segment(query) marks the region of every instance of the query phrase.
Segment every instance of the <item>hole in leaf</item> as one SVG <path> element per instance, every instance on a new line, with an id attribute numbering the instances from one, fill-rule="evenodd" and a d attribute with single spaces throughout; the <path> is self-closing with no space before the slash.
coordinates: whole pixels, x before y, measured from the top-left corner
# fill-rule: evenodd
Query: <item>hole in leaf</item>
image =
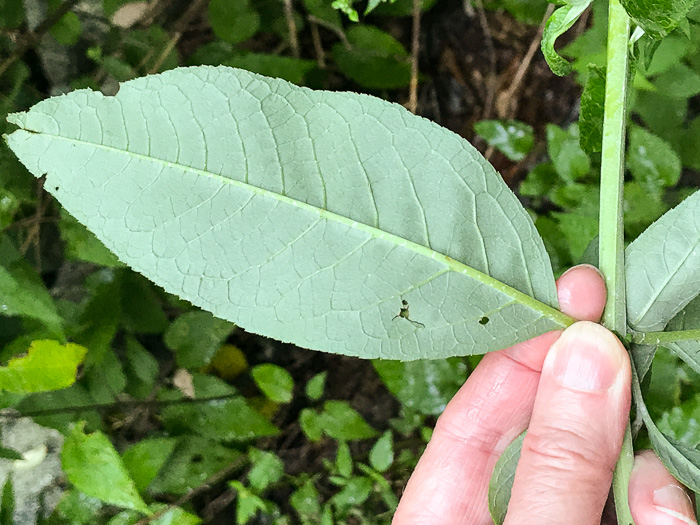
<path id="1" fill-rule="evenodd" d="M 489 321 L 489 318 L 486 316 L 484 316 L 479 319 L 479 323 L 482 325 L 486 325 Z"/>

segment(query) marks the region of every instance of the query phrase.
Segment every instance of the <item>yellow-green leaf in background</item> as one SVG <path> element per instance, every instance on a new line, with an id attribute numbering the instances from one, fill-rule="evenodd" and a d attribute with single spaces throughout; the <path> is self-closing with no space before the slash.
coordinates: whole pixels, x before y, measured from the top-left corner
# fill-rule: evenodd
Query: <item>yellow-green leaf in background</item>
<path id="1" fill-rule="evenodd" d="M 26 356 L 12 359 L 8 362 L 7 366 L 0 367 L 0 390 L 16 393 L 31 393 L 62 389 L 70 386 L 75 382 L 77 368 L 88 351 L 82 346 L 70 343 L 63 345 L 54 340 L 39 340 L 33 342 Z"/>

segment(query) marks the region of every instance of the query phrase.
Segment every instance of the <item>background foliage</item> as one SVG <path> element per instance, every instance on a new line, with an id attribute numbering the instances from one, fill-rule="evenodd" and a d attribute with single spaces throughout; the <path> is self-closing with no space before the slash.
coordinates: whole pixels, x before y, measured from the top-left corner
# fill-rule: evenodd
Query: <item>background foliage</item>
<path id="1" fill-rule="evenodd" d="M 0 522 L 28 524 L 232 523 L 321 524 L 389 523 L 400 494 L 443 408 L 477 363 L 478 358 L 423 362 L 363 361 L 302 350 L 248 334 L 169 295 L 123 265 L 50 198 L 0 142 L 0 334 L 2 433 Z M 595 115 L 577 109 L 580 95 L 596 101 L 605 53 L 606 4 L 598 0 L 560 41 L 575 70 L 574 77 L 555 78 L 537 51 L 546 1 L 422 1 L 419 55 L 412 56 L 412 1 L 390 3 L 319 0 L 236 0 L 131 2 L 124 0 L 0 0 L 0 132 L 10 131 L 4 115 L 27 108 L 47 96 L 86 86 L 113 94 L 121 81 L 183 65 L 226 64 L 315 88 L 360 91 L 409 105 L 412 59 L 418 62 L 417 112 L 475 142 L 527 204 L 545 241 L 556 273 L 593 256 L 588 247 L 597 234 L 599 147 Z M 694 10 L 690 24 L 668 36 L 634 74 L 628 141 L 625 216 L 628 241 L 697 187 L 700 173 L 700 11 Z M 700 445 L 700 394 L 697 374 L 663 350 L 653 364 L 647 404 L 660 429 L 691 447 Z M 79 362 L 78 380 L 67 389 L 64 384 Z"/>

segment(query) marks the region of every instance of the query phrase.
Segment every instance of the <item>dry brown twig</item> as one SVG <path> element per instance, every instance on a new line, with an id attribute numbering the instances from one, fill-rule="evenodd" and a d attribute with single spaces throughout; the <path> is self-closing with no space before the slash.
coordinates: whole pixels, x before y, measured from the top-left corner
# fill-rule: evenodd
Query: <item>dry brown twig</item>
<path id="1" fill-rule="evenodd" d="M 170 40 L 150 69 L 149 74 L 156 73 L 160 68 L 165 60 L 175 47 L 190 23 L 195 17 L 205 6 L 209 0 L 196 0 L 175 23 L 173 27 L 174 33 Z"/>
<path id="2" fill-rule="evenodd" d="M 538 28 L 538 32 L 532 41 L 520 65 L 517 70 L 509 87 L 498 95 L 496 103 L 496 109 L 500 119 L 513 118 L 517 110 L 519 100 L 516 94 L 521 86 L 526 73 L 537 50 L 539 49 L 544 27 L 546 23 L 553 11 L 554 5 L 550 3 Z"/>
<path id="3" fill-rule="evenodd" d="M 289 34 L 289 38 L 293 56 L 296 58 L 300 58 L 300 52 L 296 24 L 294 19 L 294 15 L 292 3 L 292 0 L 284 0 L 284 12 Z"/>
<path id="4" fill-rule="evenodd" d="M 409 94 L 408 109 L 415 114 L 417 110 L 417 95 L 418 75 L 419 71 L 418 67 L 420 46 L 420 34 L 421 10 L 422 4 L 421 0 L 413 0 L 412 19 L 412 33 L 411 56 L 411 75 L 409 87 Z"/>

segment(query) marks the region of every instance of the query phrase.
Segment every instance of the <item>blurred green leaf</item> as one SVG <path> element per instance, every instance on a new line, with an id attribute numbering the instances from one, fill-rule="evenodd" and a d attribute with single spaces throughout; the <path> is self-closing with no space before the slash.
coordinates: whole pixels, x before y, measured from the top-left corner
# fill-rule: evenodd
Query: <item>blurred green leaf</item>
<path id="1" fill-rule="evenodd" d="M 14 194 L 0 185 L 0 230 L 3 230 L 11 224 L 17 211 L 19 210 L 21 202 Z"/>
<path id="2" fill-rule="evenodd" d="M 313 410 L 308 408 L 306 408 L 301 410 L 299 417 L 299 423 L 301 428 L 307 439 L 313 442 L 320 440 L 323 434 L 323 420 L 320 414 Z"/>
<path id="3" fill-rule="evenodd" d="M 428 360 L 409 362 L 403 362 L 391 360 L 374 360 L 373 364 L 381 379 L 390 391 L 402 405 L 410 409 L 426 415 L 440 415 L 447 404 L 464 382 L 468 374 L 468 369 L 461 359 L 456 358 L 441 360 Z"/>
<path id="4" fill-rule="evenodd" d="M 64 210 L 61 208 L 59 227 L 62 239 L 65 243 L 65 250 L 66 258 L 70 260 L 80 260 L 104 266 L 115 267 L 119 267 L 123 265 L 114 254 L 105 247 L 103 243 L 98 240 L 95 235 Z"/>
<path id="5" fill-rule="evenodd" d="M 93 409 L 87 408 L 81 412 L 80 407 L 90 407 L 95 403 L 83 385 L 77 383 L 69 388 L 56 391 L 37 393 L 26 396 L 16 407 L 21 413 L 45 412 L 45 414 L 32 416 L 35 422 L 43 426 L 54 428 L 64 433 L 69 433 L 75 421 L 85 420 L 90 428 L 100 428 L 102 421 L 100 415 Z"/>
<path id="6" fill-rule="evenodd" d="M 342 30 L 342 21 L 338 11 L 332 7 L 328 0 L 304 0 L 304 5 L 309 14 L 329 25 L 331 27 L 337 29 Z"/>
<path id="7" fill-rule="evenodd" d="M 680 404 L 664 411 L 658 419 L 658 427 L 660 431 L 692 449 L 696 449 L 700 447 L 700 394 L 696 393 L 694 397 Z"/>
<path id="8" fill-rule="evenodd" d="M 629 146 L 627 152 L 627 165 L 633 177 L 642 184 L 650 192 L 658 195 L 664 187 L 676 185 L 681 175 L 681 161 L 677 154 L 667 142 L 650 132 L 637 126 L 633 126 L 630 130 Z"/>
<path id="9" fill-rule="evenodd" d="M 358 506 L 365 502 L 370 496 L 373 486 L 373 482 L 370 478 L 357 476 L 350 479 L 340 492 L 333 496 L 331 500 L 341 513 L 346 512 L 349 508 Z"/>
<path id="10" fill-rule="evenodd" d="M 208 478 L 220 470 L 229 466 L 233 463 L 240 461 L 241 467 L 245 464 L 241 459 L 241 453 L 225 447 L 214 441 L 203 437 L 192 435 L 187 435 L 180 439 L 170 458 L 159 472 L 149 487 L 149 492 L 156 494 L 184 494 L 189 490 L 200 485 Z"/>
<path id="11" fill-rule="evenodd" d="M 374 15 L 397 17 L 406 16 L 411 16 L 413 8 L 413 0 L 381 0 L 382 3 L 379 4 L 370 12 Z M 433 7 L 436 4 L 437 0 L 419 0 L 421 5 L 421 10 L 426 11 Z M 374 0 L 368 0 L 368 7 L 370 2 Z M 366 10 L 364 14 L 368 14 Z"/>
<path id="12" fill-rule="evenodd" d="M 166 464 L 177 444 L 177 439 L 173 438 L 152 438 L 142 440 L 128 447 L 124 452 L 122 456 L 122 460 L 133 481 L 138 492 L 143 493 L 156 476 L 162 467 Z"/>
<path id="13" fill-rule="evenodd" d="M 126 385 L 126 378 L 123 371 L 121 362 L 113 351 L 110 351 L 105 353 L 101 360 L 97 363 L 95 363 L 85 371 L 84 380 L 88 387 L 91 397 L 98 403 L 106 404 L 115 402 L 118 395 L 122 393 Z"/>
<path id="14" fill-rule="evenodd" d="M 224 41 L 232 43 L 238 43 L 249 39 L 260 29 L 260 18 L 257 12 L 252 8 L 247 0 L 211 0 L 208 7 L 209 21 L 212 28 L 216 36 Z"/>
<path id="15" fill-rule="evenodd" d="M 545 13 L 549 3 L 545 0 L 491 0 L 483 5 L 488 9 L 502 9 L 507 11 L 520 22 L 532 25 L 539 25 Z"/>
<path id="16" fill-rule="evenodd" d="M 269 400 L 276 402 L 281 403 L 289 403 L 292 399 L 294 383 L 292 376 L 282 367 L 272 364 L 267 363 L 255 366 L 250 372 L 256 384 Z"/>
<path id="17" fill-rule="evenodd" d="M 552 124 L 548 124 L 546 129 L 548 153 L 557 172 L 563 180 L 570 182 L 575 181 L 587 175 L 591 168 L 589 156 L 581 149 L 578 132 L 575 126 L 570 127 L 569 130 L 564 130 Z"/>
<path id="18" fill-rule="evenodd" d="M 208 364 L 214 356 L 219 348 L 234 329 L 234 325 L 229 322 L 216 318 L 212 314 L 202 311 L 192 311 L 181 315 L 169 326 L 164 335 L 164 343 L 175 353 L 178 366 L 186 368 L 197 368 Z"/>
<path id="19" fill-rule="evenodd" d="M 541 48 L 545 58 L 551 69 L 556 75 L 563 76 L 568 74 L 571 70 L 571 65 L 555 51 L 554 45 L 558 37 L 568 30 L 580 16 L 590 4 L 592 0 L 563 0 L 564 5 L 556 10 L 550 17 L 546 23 L 542 37 Z"/>
<path id="20" fill-rule="evenodd" d="M 523 160 L 532 149 L 534 145 L 534 135 L 533 128 L 527 124 L 514 120 L 484 120 L 474 124 L 474 128 L 477 134 L 484 138 L 489 145 L 494 147 L 500 151 L 510 160 L 516 162 Z"/>
<path id="21" fill-rule="evenodd" d="M 256 491 L 261 492 L 265 490 L 271 485 L 279 481 L 284 476 L 284 465 L 281 459 L 274 453 L 260 450 L 253 448 L 248 451 L 248 456 L 252 463 L 252 467 L 248 473 L 248 482 L 251 488 Z"/>
<path id="22" fill-rule="evenodd" d="M 23 459 L 23 455 L 11 448 L 7 448 L 3 446 L 0 446 L 0 458 L 3 459 L 15 460 L 19 460 Z"/>
<path id="23" fill-rule="evenodd" d="M 547 162 L 536 165 L 528 174 L 521 184 L 519 190 L 519 194 L 537 199 L 545 196 L 556 186 L 559 181 L 559 177 L 551 162 Z"/>
<path id="24" fill-rule="evenodd" d="M 351 476 L 353 471 L 353 461 L 352 454 L 347 443 L 344 441 L 339 441 L 338 446 L 335 464 L 339 474 L 342 476 L 347 478 Z"/>
<path id="25" fill-rule="evenodd" d="M 64 492 L 56 508 L 47 523 L 54 523 L 55 518 L 58 518 L 58 523 L 68 523 L 71 525 L 93 525 L 99 522 L 100 517 L 99 515 L 104 505 L 99 499 L 89 496 L 76 489 L 71 489 Z"/>
<path id="26" fill-rule="evenodd" d="M 15 523 L 14 517 L 15 505 L 14 487 L 13 485 L 12 476 L 7 476 L 2 487 L 2 494 L 0 500 L 0 525 L 14 525 Z"/>
<path id="27" fill-rule="evenodd" d="M 163 423 L 172 434 L 191 432 L 219 441 L 245 440 L 277 434 L 278 429 L 257 411 L 249 405 L 243 397 L 233 397 L 207 402 L 169 405 L 162 412 Z M 204 398 L 229 395 L 235 393 L 234 389 L 216 378 L 199 374 L 193 374 L 193 381 L 196 397 Z"/>
<path id="28" fill-rule="evenodd" d="M 50 31 L 58 43 L 68 46 L 77 43 L 82 31 L 82 25 L 76 13 L 69 11 L 64 15 L 55 23 L 51 27 Z M 57 10 L 63 3 L 63 0 L 49 0 L 48 4 L 49 8 L 49 14 Z"/>
<path id="29" fill-rule="evenodd" d="M 346 14 L 351 21 L 355 22 L 359 22 L 359 16 L 356 10 L 352 6 L 355 0 L 333 0 L 331 6 L 336 9 Z"/>
<path id="30" fill-rule="evenodd" d="M 321 424 L 324 433 L 334 439 L 348 441 L 364 439 L 370 438 L 376 436 L 377 432 L 365 421 L 363 417 L 346 402 L 342 401 L 327 401 L 324 405 L 324 409 L 320 416 Z"/>
<path id="31" fill-rule="evenodd" d="M 332 50 L 333 57 L 342 73 L 362 86 L 373 89 L 393 89 L 407 86 L 410 80 L 411 68 L 409 57 L 403 46 L 390 35 L 373 26 L 355 25 L 346 32 L 350 48 L 341 43 L 335 44 Z"/>
<path id="32" fill-rule="evenodd" d="M 394 460 L 393 437 L 391 431 L 387 431 L 377 440 L 370 451 L 369 457 L 370 465 L 376 470 L 380 472 L 384 472 L 392 465 Z"/>
<path id="33" fill-rule="evenodd" d="M 687 379 L 686 369 L 681 360 L 666 349 L 662 347 L 657 350 L 651 366 L 650 382 L 646 390 L 645 399 L 647 408 L 654 419 L 658 419 L 663 413 L 680 404 L 681 386 L 682 382 Z"/>
<path id="34" fill-rule="evenodd" d="M 667 70 L 675 64 L 680 62 L 687 54 L 693 51 L 693 42 L 687 36 L 678 34 L 672 34 L 662 40 L 654 40 L 650 39 L 652 43 L 657 44 L 648 66 L 644 70 L 644 74 L 647 76 L 657 75 Z"/>
<path id="35" fill-rule="evenodd" d="M 62 467 L 69 481 L 77 488 L 86 494 L 97 498 L 107 503 L 121 507 L 133 509 L 146 514 L 151 514 L 146 505 L 139 495 L 132 480 L 112 444 L 104 434 L 97 432 L 90 434 L 85 434 L 81 425 L 75 425 L 65 440 L 62 451 Z"/>
<path id="36" fill-rule="evenodd" d="M 156 518 L 150 520 L 148 525 L 198 525 L 203 522 L 200 518 L 178 507 L 174 507 L 160 503 L 150 504 L 149 509 L 153 512 L 164 512 Z M 143 517 L 133 511 L 122 511 L 109 520 L 108 525 L 134 525 Z"/>
<path id="37" fill-rule="evenodd" d="M 6 366 L 0 368 L 0 389 L 16 393 L 32 393 L 67 388 L 75 382 L 78 365 L 82 362 L 87 350 L 82 346 L 70 343 L 63 345 L 56 341 L 50 340 L 33 341 L 25 357 L 20 357 L 10 360 Z"/>
<path id="38" fill-rule="evenodd" d="M 0 28 L 7 29 L 16 29 L 20 27 L 24 20 L 25 10 L 23 3 L 21 1 L 13 0 L 0 0 Z"/>
<path id="39" fill-rule="evenodd" d="M 693 170 L 700 171 L 700 157 L 697 145 L 700 144 L 700 115 L 694 119 L 683 133 L 681 137 L 680 145 L 680 154 L 682 158 L 683 165 Z"/>
<path id="40" fill-rule="evenodd" d="M 124 270 L 118 274 L 121 286 L 122 314 L 122 325 L 129 332 L 149 334 L 161 334 L 168 326 L 168 319 L 163 310 L 161 302 L 156 292 L 155 285 L 139 274 L 130 270 Z"/>
<path id="41" fill-rule="evenodd" d="M 320 503 L 321 499 L 319 494 L 312 479 L 307 479 L 302 486 L 293 493 L 290 498 L 290 502 L 293 507 L 301 518 L 307 518 L 311 519 L 320 517 L 321 509 Z"/>
<path id="42" fill-rule="evenodd" d="M 253 53 L 236 56 L 227 60 L 222 64 L 244 69 L 268 76 L 285 79 L 298 85 L 304 84 L 306 75 L 316 67 L 316 63 L 314 61 L 274 55 Z"/>
<path id="43" fill-rule="evenodd" d="M 159 364 L 155 357 L 142 346 L 137 340 L 132 337 L 128 337 L 126 341 L 125 354 L 126 361 L 125 368 L 127 383 L 126 390 L 129 395 L 135 398 L 145 398 L 151 393 L 159 372 Z"/>
<path id="44" fill-rule="evenodd" d="M 0 314 L 13 316 L 14 315 L 32 318 L 41 321 L 48 328 L 57 335 L 61 335 L 63 332 L 61 319 L 56 310 L 54 302 L 36 271 L 22 258 L 6 236 L 0 236 L 0 288 L 2 292 L 0 299 Z"/>
<path id="45" fill-rule="evenodd" d="M 605 69 L 591 64 L 588 68 L 588 77 L 581 96 L 580 106 L 579 131 L 580 135 L 579 139 L 581 147 L 586 153 L 600 152 L 602 148 L 602 137 L 604 106 L 605 88 Z"/>
<path id="46" fill-rule="evenodd" d="M 594 216 L 586 216 L 575 213 L 553 213 L 552 216 L 557 220 L 561 232 L 566 239 L 572 260 L 576 261 L 580 260 L 592 239 L 598 235 L 598 218 Z"/>
<path id="47" fill-rule="evenodd" d="M 305 392 L 307 397 L 312 400 L 315 401 L 319 400 L 323 395 L 325 387 L 325 383 L 327 375 L 327 371 L 317 374 L 309 380 L 306 386 Z"/>
<path id="48" fill-rule="evenodd" d="M 242 525 L 247 523 L 261 511 L 266 511 L 268 508 L 268 503 L 250 490 L 239 481 L 233 480 L 228 483 L 230 487 L 234 489 L 237 493 L 236 516 L 236 524 Z"/>
<path id="49" fill-rule="evenodd" d="M 668 205 L 663 201 L 659 193 L 651 193 L 646 185 L 635 181 L 625 183 L 624 190 L 624 202 L 623 207 L 625 220 L 624 223 L 625 231 L 628 238 L 633 239 L 638 236 L 657 219 L 669 209 Z"/>
<path id="50" fill-rule="evenodd" d="M 622 4 L 633 21 L 643 28 L 645 32 L 658 39 L 665 37 L 678 26 L 681 22 L 685 20 L 688 13 L 691 9 L 697 5 L 698 0 L 655 0 L 651 1 L 621 0 Z"/>
<path id="51" fill-rule="evenodd" d="M 700 72 L 694 70 L 682 63 L 678 63 L 671 67 L 663 73 L 659 75 L 653 80 L 653 84 L 658 91 L 676 99 L 680 98 L 685 99 L 692 97 L 700 93 Z"/>

